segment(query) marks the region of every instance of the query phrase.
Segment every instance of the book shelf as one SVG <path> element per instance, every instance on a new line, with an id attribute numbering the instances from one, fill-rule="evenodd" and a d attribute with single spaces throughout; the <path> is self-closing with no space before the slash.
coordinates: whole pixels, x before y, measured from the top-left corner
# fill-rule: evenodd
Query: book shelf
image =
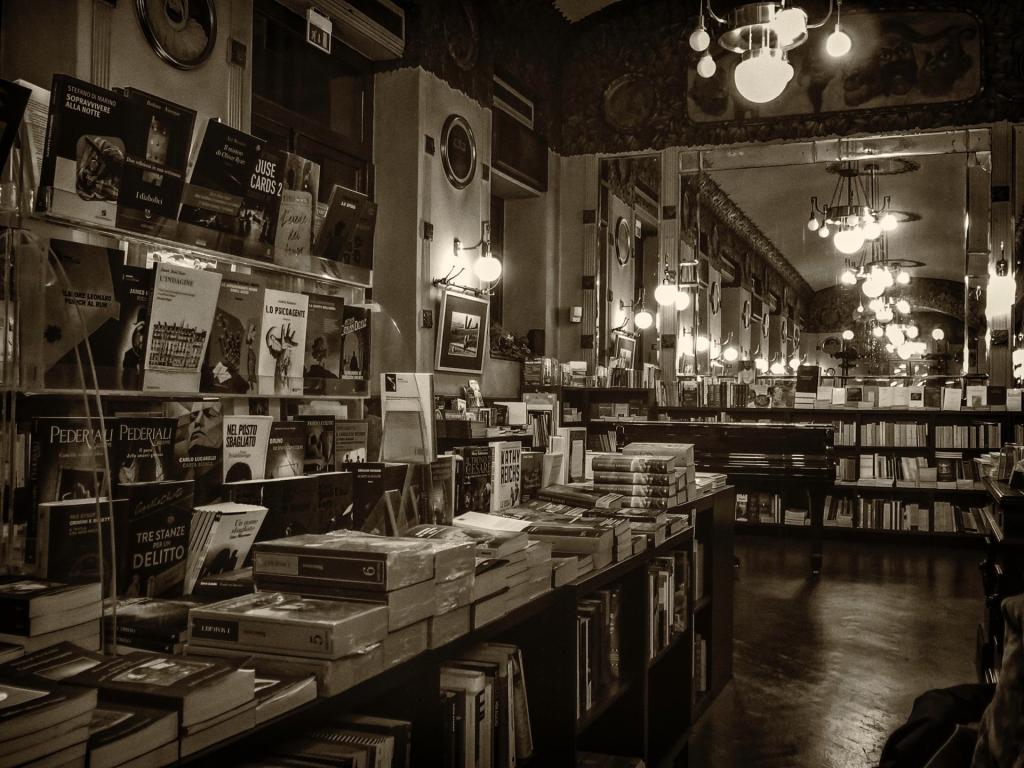
<path id="1" fill-rule="evenodd" d="M 628 409 L 641 418 L 646 418 L 655 401 L 655 390 L 649 388 L 615 387 L 536 386 L 532 385 L 523 385 L 522 393 L 545 392 L 558 394 L 561 404 L 560 426 L 606 427 L 610 424 L 614 428 L 615 417 L 600 418 L 596 412 L 603 406 L 613 409 L 617 406 Z M 565 419 L 566 408 L 578 410 L 580 416 L 579 420 Z"/>
<path id="2" fill-rule="evenodd" d="M 983 482 L 993 506 L 987 511 L 986 528 L 983 534 L 985 557 L 981 564 L 983 591 L 982 616 L 977 628 L 976 665 L 979 682 L 991 683 L 996 680 L 1001 666 L 1004 624 L 1000 606 L 1004 599 L 1024 592 L 1024 492 L 992 478 L 986 478 Z"/>
<path id="3" fill-rule="evenodd" d="M 668 537 L 663 543 L 549 592 L 439 648 L 425 652 L 330 698 L 320 699 L 250 731 L 180 760 L 179 764 L 216 764 L 229 755 L 232 760 L 259 759 L 262 747 L 300 725 L 305 727 L 351 710 L 405 719 L 413 722 L 412 765 L 436 765 L 445 740 L 440 700 L 442 665 L 479 643 L 497 641 L 515 644 L 521 648 L 534 744 L 529 766 L 574 766 L 577 751 L 600 751 L 643 758 L 647 766 L 666 766 L 684 763 L 690 728 L 732 677 L 734 551 L 733 522 L 736 490 L 729 486 L 673 509 L 692 514 L 693 525 Z M 577 667 L 570 660 L 577 658 L 576 614 L 578 602 L 612 586 L 622 591 L 620 660 L 621 672 L 618 682 L 606 689 L 589 710 L 577 717 L 575 700 Z M 693 552 L 698 544 L 702 545 L 705 600 L 687 600 L 687 631 L 677 634 L 654 658 L 648 658 L 647 621 L 651 614 L 647 590 L 647 568 L 658 558 L 683 550 Z M 695 631 L 704 637 L 708 663 L 706 691 L 695 690 L 693 664 Z"/>

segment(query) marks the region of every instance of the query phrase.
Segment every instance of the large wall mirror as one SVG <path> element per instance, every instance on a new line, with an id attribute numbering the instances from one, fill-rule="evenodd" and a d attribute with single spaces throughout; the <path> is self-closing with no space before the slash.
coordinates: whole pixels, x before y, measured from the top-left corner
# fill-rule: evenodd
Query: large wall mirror
<path id="1" fill-rule="evenodd" d="M 1008 383 L 990 365 L 993 349 L 1006 342 L 985 315 L 991 263 L 999 258 L 999 242 L 991 243 L 991 135 L 981 129 L 925 134 L 681 152 L 679 261 L 696 263 L 692 303 L 677 315 L 676 373 L 680 375 L 793 375 L 799 363 L 816 364 L 838 384 L 859 378 L 922 381 L 929 377 L 975 376 L 999 385 Z"/>
<path id="2" fill-rule="evenodd" d="M 593 313 L 596 335 L 592 358 L 595 364 L 615 368 L 640 369 L 644 363 L 659 364 L 655 341 L 657 332 L 657 311 L 654 292 L 660 281 L 661 259 L 662 162 L 659 154 L 603 157 L 598 162 L 598 191 L 595 227 L 596 252 L 595 277 L 587 308 Z"/>

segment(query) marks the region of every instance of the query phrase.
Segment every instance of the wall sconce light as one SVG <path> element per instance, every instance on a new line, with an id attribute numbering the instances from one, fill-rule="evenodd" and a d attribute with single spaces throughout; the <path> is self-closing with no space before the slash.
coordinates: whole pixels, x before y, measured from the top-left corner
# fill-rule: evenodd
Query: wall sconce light
<path id="1" fill-rule="evenodd" d="M 931 335 L 934 341 L 940 342 L 944 340 L 945 336 L 944 329 L 936 327 L 932 330 Z"/>
<path id="2" fill-rule="evenodd" d="M 993 267 L 990 267 L 990 273 L 986 306 L 986 315 L 990 317 L 997 315 L 1009 313 L 1013 305 L 1016 291 L 1016 285 L 1013 278 L 1009 273 L 1009 266 L 1005 256 L 1005 243 L 1001 242 L 1000 246 L 1001 250 L 1000 258 Z"/>
<path id="3" fill-rule="evenodd" d="M 802 364 L 802 360 L 799 354 L 795 354 L 789 361 L 789 366 L 791 370 L 796 371 L 800 366 Z"/>
<path id="4" fill-rule="evenodd" d="M 621 310 L 635 310 L 632 320 L 637 330 L 642 331 L 646 330 L 653 326 L 654 322 L 654 315 L 644 306 L 643 293 L 641 290 L 638 301 L 628 304 L 620 300 L 619 305 Z M 628 315 L 620 327 L 614 330 L 621 330 L 628 322 Z"/>
<path id="5" fill-rule="evenodd" d="M 754 358 L 754 366 L 757 372 L 763 374 L 768 372 L 770 367 L 768 359 L 764 356 L 760 346 L 759 346 Z"/>
<path id="6" fill-rule="evenodd" d="M 771 374 L 776 375 L 784 375 L 786 372 L 786 367 L 781 361 L 777 360 L 771 364 L 769 370 Z"/>
<path id="7" fill-rule="evenodd" d="M 685 328 L 682 333 L 680 348 L 682 355 L 689 357 L 694 357 L 695 353 L 695 340 L 691 329 Z"/>
<path id="8" fill-rule="evenodd" d="M 664 275 L 662 283 L 658 285 L 654 292 L 654 299 L 659 306 L 669 306 L 676 302 L 679 290 L 676 284 L 676 276 L 667 266 L 664 271 Z"/>
<path id="9" fill-rule="evenodd" d="M 842 332 L 842 339 L 846 341 L 852 341 L 855 335 L 853 331 L 849 329 L 847 329 Z"/>
<path id="10" fill-rule="evenodd" d="M 450 287 L 480 296 L 490 295 L 502 273 L 502 263 L 492 255 L 490 247 L 490 221 L 481 221 L 481 236 L 478 242 L 469 246 L 464 246 L 459 238 L 455 238 L 453 244 L 454 265 L 444 277 L 431 280 L 434 286 L 446 288 Z M 481 289 L 458 284 L 454 281 L 465 272 L 466 268 L 463 263 L 462 252 L 480 249 L 480 256 L 473 265 L 473 273 L 481 282 L 489 284 L 489 288 Z"/>

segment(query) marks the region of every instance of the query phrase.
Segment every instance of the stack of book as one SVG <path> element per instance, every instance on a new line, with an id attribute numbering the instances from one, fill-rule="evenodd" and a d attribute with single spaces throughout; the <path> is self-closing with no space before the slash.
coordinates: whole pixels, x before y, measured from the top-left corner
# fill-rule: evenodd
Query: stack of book
<path id="1" fill-rule="evenodd" d="M 99 689 L 100 703 L 115 703 L 130 707 L 141 706 L 177 712 L 179 755 L 185 757 L 226 739 L 255 727 L 255 673 L 250 669 L 241 669 L 234 664 L 212 659 L 198 659 L 138 652 L 124 656 L 106 657 L 94 665 L 67 678 L 66 683 Z"/>
<path id="2" fill-rule="evenodd" d="M 118 653 L 139 650 L 170 654 L 182 653 L 188 634 L 188 611 L 199 603 L 193 600 L 180 599 L 176 600 L 141 597 L 120 600 L 107 606 L 104 613 L 104 625 L 106 637 L 116 641 Z"/>
<path id="3" fill-rule="evenodd" d="M 15 576 L 0 577 L 0 642 L 21 646 L 26 654 L 65 641 L 72 641 L 90 650 L 98 650 L 100 645 L 100 628 L 102 609 L 100 582 L 74 585 Z"/>
<path id="4" fill-rule="evenodd" d="M 850 497 L 826 495 L 824 503 L 824 525 L 829 527 L 854 528 L 854 506 L 857 498 Z"/>
<path id="5" fill-rule="evenodd" d="M 333 716 L 326 721 L 305 729 L 297 736 L 277 742 L 270 748 L 275 759 L 247 764 L 251 768 L 272 764 L 304 766 L 328 765 L 351 766 L 410 766 L 412 723 L 407 721 L 351 713 Z"/>
<path id="6" fill-rule="evenodd" d="M 434 613 L 434 549 L 427 541 L 371 536 L 349 531 L 336 531 L 329 534 L 297 536 L 257 543 L 254 549 L 253 571 L 258 589 L 359 604 L 367 611 L 382 607 L 386 634 L 373 640 L 367 635 L 363 644 L 350 646 L 351 652 L 314 669 L 322 695 L 332 695 L 388 667 L 406 660 L 425 650 L 428 644 L 428 620 Z"/>
<path id="7" fill-rule="evenodd" d="M 698 497 L 704 495 L 711 493 L 726 486 L 727 482 L 727 475 L 723 473 L 713 472 L 695 472 L 695 484 Z"/>
<path id="8" fill-rule="evenodd" d="M 679 466 L 676 458 L 670 454 L 650 452 L 642 455 L 600 456 L 594 459 L 594 491 L 602 493 L 616 493 L 623 496 L 622 506 L 636 509 L 651 510 L 666 510 L 688 500 L 688 484 L 695 478 L 685 465 Z"/>
<path id="9" fill-rule="evenodd" d="M 7 766 L 34 765 L 84 765 L 92 718 L 97 706 L 97 691 L 56 682 L 37 675 L 13 673 L 6 664 L 0 675 L 0 764 Z"/>
<path id="10" fill-rule="evenodd" d="M 437 648 L 469 632 L 472 626 L 471 609 L 475 584 L 476 546 L 459 528 L 443 525 L 420 525 L 407 531 L 405 536 L 429 541 L 434 551 L 433 614 L 428 620 L 429 648 Z"/>
<path id="11" fill-rule="evenodd" d="M 783 521 L 785 525 L 800 526 L 810 525 L 810 520 L 808 510 L 788 507 L 784 511 Z"/>

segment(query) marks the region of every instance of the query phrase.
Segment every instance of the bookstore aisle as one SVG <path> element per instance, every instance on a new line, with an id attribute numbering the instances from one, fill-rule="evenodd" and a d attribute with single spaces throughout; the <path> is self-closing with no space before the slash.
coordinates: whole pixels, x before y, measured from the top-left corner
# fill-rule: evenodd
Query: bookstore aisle
<path id="1" fill-rule="evenodd" d="M 902 547 L 895 543 L 831 542 L 821 579 L 806 579 L 806 550 L 797 542 L 776 538 L 740 536 L 735 550 L 742 563 L 736 584 L 734 679 L 696 727 L 691 741 L 690 766 L 722 768 L 844 768 L 876 765 L 887 736 L 907 719 L 914 699 L 926 690 L 976 681 L 972 660 L 980 579 L 977 550 L 955 547 Z"/>

